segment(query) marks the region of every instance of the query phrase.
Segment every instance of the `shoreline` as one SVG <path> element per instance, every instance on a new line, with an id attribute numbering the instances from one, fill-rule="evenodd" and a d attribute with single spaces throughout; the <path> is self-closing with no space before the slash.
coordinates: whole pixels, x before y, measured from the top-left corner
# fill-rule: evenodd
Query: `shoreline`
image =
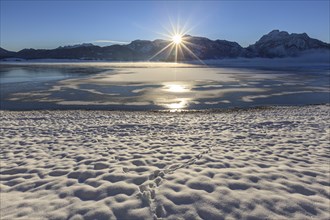
<path id="1" fill-rule="evenodd" d="M 120 112 L 125 113 L 125 112 L 130 113 L 187 113 L 224 113 L 228 113 L 245 111 L 249 111 L 268 110 L 280 108 L 300 108 L 318 106 L 330 106 L 330 103 L 321 103 L 317 104 L 312 104 L 290 105 L 259 105 L 255 106 L 237 107 L 237 106 L 225 108 L 195 109 L 162 109 L 156 110 L 150 109 L 142 110 L 122 109 L 124 110 L 112 109 L 87 109 L 89 108 L 83 109 L 40 109 L 16 110 L 0 109 L 0 113 L 5 112 L 58 112 L 56 111 L 62 112 L 71 111 L 75 112 L 76 111 L 89 112 L 93 111 L 98 112 L 111 112 L 116 113 Z"/>

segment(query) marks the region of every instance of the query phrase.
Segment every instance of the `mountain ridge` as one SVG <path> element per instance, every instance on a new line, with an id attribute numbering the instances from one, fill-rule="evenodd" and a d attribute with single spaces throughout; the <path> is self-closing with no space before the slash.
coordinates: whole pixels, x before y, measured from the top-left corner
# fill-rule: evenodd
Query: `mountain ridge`
<path id="1" fill-rule="evenodd" d="M 63 46 L 53 49 L 25 49 L 15 52 L 6 50 L 0 47 L 0 59 L 12 58 L 31 59 L 71 59 L 94 60 L 104 60 L 141 61 L 145 60 L 160 61 L 186 60 L 207 59 L 219 59 L 244 57 L 249 58 L 260 57 L 265 58 L 288 57 L 298 56 L 303 52 L 310 50 L 323 50 L 330 51 L 330 44 L 321 41 L 310 37 L 305 33 L 298 34 L 294 33 L 289 34 L 287 31 L 274 30 L 262 36 L 259 40 L 245 48 L 233 41 L 223 40 L 211 40 L 205 37 L 192 36 L 186 35 L 183 37 L 186 43 L 176 56 L 173 51 L 170 51 L 171 47 L 163 49 L 172 42 L 168 40 L 158 39 L 152 41 L 148 40 L 135 40 L 128 44 L 122 45 L 117 44 L 103 47 L 87 43 L 69 46 Z"/>

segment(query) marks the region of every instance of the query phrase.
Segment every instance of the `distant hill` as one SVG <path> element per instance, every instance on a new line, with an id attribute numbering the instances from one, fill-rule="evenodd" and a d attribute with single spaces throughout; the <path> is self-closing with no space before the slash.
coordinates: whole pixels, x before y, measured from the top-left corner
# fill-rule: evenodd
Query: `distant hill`
<path id="1" fill-rule="evenodd" d="M 17 53 L 10 51 L 6 50 L 0 47 L 0 58 L 5 57 L 10 57 L 15 55 Z"/>
<path id="2" fill-rule="evenodd" d="M 298 34 L 285 32 L 285 31 L 274 30 L 269 33 L 261 37 L 256 43 L 245 48 L 241 47 L 238 43 L 225 40 L 211 40 L 207 38 L 185 35 L 184 38 L 187 43 L 186 46 L 191 52 L 184 48 L 182 54 L 180 50 L 177 58 L 177 60 L 194 60 L 198 58 L 203 60 L 208 59 L 217 59 L 243 57 L 253 58 L 254 57 L 264 57 L 268 58 L 283 57 L 289 57 L 298 56 L 306 51 L 325 50 L 330 52 L 330 44 L 309 37 L 306 33 Z M 158 39 L 153 41 L 143 40 L 136 40 L 126 45 L 114 45 L 102 47 L 87 43 L 76 45 L 59 47 L 55 49 L 24 49 L 17 52 L 13 52 L 0 48 L 0 59 L 9 58 L 34 59 L 71 59 L 94 60 L 136 61 L 150 60 L 169 61 L 173 61 L 175 58 L 174 51 L 171 52 L 171 47 L 164 49 L 171 41 Z M 157 53 L 162 50 L 162 53 Z"/>
<path id="3" fill-rule="evenodd" d="M 83 47 L 89 47 L 94 46 L 93 44 L 89 43 L 82 43 L 84 44 L 69 45 L 65 46 L 61 46 L 56 49 L 69 49 Z"/>
<path id="4" fill-rule="evenodd" d="M 274 30 L 269 33 L 263 36 L 254 44 L 246 48 L 245 56 L 250 57 L 279 57 L 298 56 L 302 51 L 320 49 L 330 50 L 330 45 L 319 40 L 311 38 L 305 33 L 299 34 L 294 33 L 290 34 L 288 32 L 276 30 Z"/>

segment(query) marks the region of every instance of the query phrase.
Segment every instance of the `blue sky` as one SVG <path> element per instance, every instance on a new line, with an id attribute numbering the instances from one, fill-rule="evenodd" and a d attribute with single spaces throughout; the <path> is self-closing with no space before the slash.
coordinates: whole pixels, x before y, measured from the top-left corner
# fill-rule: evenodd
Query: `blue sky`
<path id="1" fill-rule="evenodd" d="M 244 46 L 252 44 L 265 34 L 274 29 L 278 29 L 296 33 L 306 32 L 311 37 L 328 42 L 330 37 L 329 10 L 330 6 L 328 0 L 322 1 L 318 0 L 308 1 L 215 1 L 77 1 L 31 1 L 1 0 L 0 39 L 1 47 L 15 51 L 25 48 L 55 48 L 59 46 L 76 44 L 85 42 L 101 45 L 111 45 L 110 41 L 129 42 L 136 39 L 144 39 L 151 40 L 159 38 L 166 38 L 160 33 L 167 33 L 166 29 L 170 29 L 171 23 L 179 23 L 181 27 L 185 25 L 193 29 L 187 34 L 207 37 L 211 39 L 223 39 L 235 41 Z M 104 40 L 110 42 L 99 42 Z"/>

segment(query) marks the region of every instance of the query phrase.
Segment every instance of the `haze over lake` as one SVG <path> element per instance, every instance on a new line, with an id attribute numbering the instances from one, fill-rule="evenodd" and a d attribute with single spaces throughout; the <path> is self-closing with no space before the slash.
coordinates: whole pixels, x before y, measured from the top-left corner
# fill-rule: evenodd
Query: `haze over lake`
<path id="1" fill-rule="evenodd" d="M 229 68 L 218 65 L 207 65 L 168 63 L 109 63 L 101 62 L 57 63 L 16 63 L 2 64 L 0 73 L 1 85 L 1 109 L 20 110 L 45 109 L 96 109 L 119 110 L 177 110 L 181 109 L 194 110 L 222 108 L 259 106 L 270 105 L 297 105 L 327 103 L 329 99 L 329 70 L 327 66 L 315 65 L 308 68 L 287 67 L 277 68 L 233 67 Z"/>

